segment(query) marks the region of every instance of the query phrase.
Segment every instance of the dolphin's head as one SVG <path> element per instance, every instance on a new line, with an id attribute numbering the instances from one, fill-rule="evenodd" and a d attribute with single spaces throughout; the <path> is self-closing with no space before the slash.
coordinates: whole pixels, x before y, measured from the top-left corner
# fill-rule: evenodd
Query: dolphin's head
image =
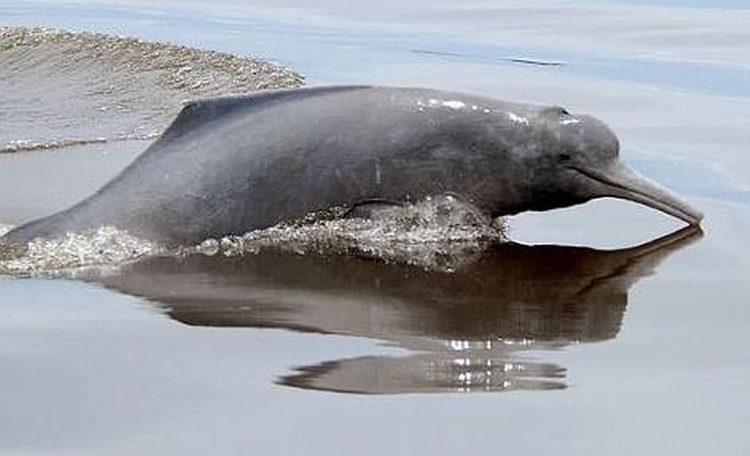
<path id="1" fill-rule="evenodd" d="M 643 204 L 678 218 L 692 225 L 700 224 L 703 215 L 673 193 L 630 169 L 619 160 L 619 143 L 613 132 L 602 122 L 591 116 L 571 114 L 563 108 L 555 107 L 539 110 L 539 120 L 544 127 L 544 144 L 533 157 L 535 172 L 531 174 L 532 186 L 530 193 L 532 197 L 531 210 L 542 210 L 582 203 L 595 198 L 612 197 L 629 200 Z"/>

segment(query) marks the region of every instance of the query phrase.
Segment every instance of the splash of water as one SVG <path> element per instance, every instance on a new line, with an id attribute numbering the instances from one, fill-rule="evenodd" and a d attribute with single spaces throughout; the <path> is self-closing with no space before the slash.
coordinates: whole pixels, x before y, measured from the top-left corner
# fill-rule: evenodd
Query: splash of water
<path id="1" fill-rule="evenodd" d="M 268 229 L 251 231 L 241 236 L 229 236 L 219 239 L 208 239 L 198 246 L 185 250 L 183 254 L 198 253 L 209 255 L 235 256 L 257 253 L 266 248 L 273 248 L 303 255 L 309 253 L 343 255 L 352 255 L 384 261 L 408 264 L 429 269 L 452 271 L 476 257 L 490 244 L 505 241 L 505 226 L 501 220 L 491 220 L 475 207 L 450 196 L 441 196 L 426 199 L 416 204 L 379 209 L 368 218 L 341 218 L 346 208 L 334 208 L 328 211 L 309 215 L 302 220 L 278 225 Z"/>
<path id="2" fill-rule="evenodd" d="M 100 227 L 102 228 L 83 233 L 69 233 L 63 237 L 55 239 L 37 239 L 29 243 L 25 252 L 11 251 L 6 254 L 10 258 L 3 260 L 3 252 L 0 250 L 0 274 L 23 276 L 72 276 L 82 268 L 118 266 L 143 257 L 159 254 L 164 251 L 159 245 L 136 237 L 112 227 Z"/>
<path id="3" fill-rule="evenodd" d="M 222 255 L 227 257 L 257 254 L 265 249 L 276 249 L 297 254 L 354 255 L 380 261 L 402 263 L 424 268 L 451 272 L 469 262 L 491 244 L 505 241 L 505 226 L 500 222 L 491 220 L 473 206 L 449 196 L 428 198 L 416 204 L 380 209 L 367 218 L 344 218 L 345 208 L 335 208 L 265 229 L 251 231 L 243 235 L 206 240 L 199 245 L 170 251 L 159 245 L 136 237 L 112 227 L 104 227 L 85 233 L 70 233 L 60 239 L 38 239 L 30 242 L 25 253 L 12 252 L 0 253 L 0 274 L 23 276 L 35 275 L 50 276 L 74 276 L 82 270 L 115 268 L 144 257 L 156 255 Z M 11 227 L 0 225 L 0 233 L 8 231 Z"/>

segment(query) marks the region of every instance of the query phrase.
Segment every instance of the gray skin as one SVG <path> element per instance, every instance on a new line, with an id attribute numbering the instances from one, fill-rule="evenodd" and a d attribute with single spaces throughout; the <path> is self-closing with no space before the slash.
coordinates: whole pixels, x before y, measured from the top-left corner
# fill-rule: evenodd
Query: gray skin
<path id="1" fill-rule="evenodd" d="M 19 246 L 39 237 L 47 238 L 109 225 L 167 245 L 195 244 L 205 239 L 263 228 L 335 206 L 353 206 L 373 199 L 400 202 L 417 201 L 427 196 L 450 193 L 495 216 L 564 207 L 607 196 L 637 201 L 697 225 L 702 215 L 662 188 L 631 171 L 618 161 L 619 141 L 606 125 L 591 116 L 570 114 L 562 108 L 510 103 L 482 97 L 426 89 L 347 86 L 261 92 L 247 96 L 198 101 L 188 104 L 161 137 L 120 174 L 93 195 L 65 211 L 18 227 L 1 239 L 6 243 Z"/>

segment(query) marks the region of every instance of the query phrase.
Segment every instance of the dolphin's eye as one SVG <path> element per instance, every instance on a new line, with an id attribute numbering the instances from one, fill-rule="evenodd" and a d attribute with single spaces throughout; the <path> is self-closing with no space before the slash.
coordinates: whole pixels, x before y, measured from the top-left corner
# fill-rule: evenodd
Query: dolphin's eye
<path id="1" fill-rule="evenodd" d="M 572 115 L 566 109 L 560 106 L 550 106 L 552 107 L 547 107 L 542 109 L 541 113 L 545 115 L 554 116 L 552 117 L 557 116 L 557 117 L 561 116 Z"/>
<path id="2" fill-rule="evenodd" d="M 558 155 L 558 158 L 559 162 L 564 163 L 569 163 L 572 159 L 571 155 L 568 153 L 562 153 Z"/>

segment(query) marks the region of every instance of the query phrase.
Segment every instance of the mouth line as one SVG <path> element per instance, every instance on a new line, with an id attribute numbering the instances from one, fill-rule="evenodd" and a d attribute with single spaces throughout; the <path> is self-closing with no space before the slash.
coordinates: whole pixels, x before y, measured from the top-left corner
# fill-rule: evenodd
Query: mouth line
<path id="1" fill-rule="evenodd" d="M 625 175 L 621 177 L 625 183 L 602 172 L 596 171 L 569 164 L 568 168 L 577 172 L 584 176 L 610 188 L 614 192 L 601 196 L 611 196 L 629 200 L 646 205 L 678 218 L 692 225 L 698 225 L 702 219 L 702 214 L 689 206 L 666 190 L 631 171 L 626 167 L 622 166 L 621 172 L 626 172 L 632 176 Z M 637 185 L 646 186 L 651 189 L 651 192 L 641 190 Z M 634 182 L 628 186 L 628 179 Z"/>
<path id="2" fill-rule="evenodd" d="M 574 170 L 593 180 L 606 185 L 612 186 L 624 191 L 635 193 L 644 198 L 660 204 L 667 204 L 636 188 L 629 188 L 617 182 L 602 175 L 596 174 L 583 168 L 573 166 L 568 167 Z M 678 210 L 682 212 L 680 208 L 674 208 Z"/>

